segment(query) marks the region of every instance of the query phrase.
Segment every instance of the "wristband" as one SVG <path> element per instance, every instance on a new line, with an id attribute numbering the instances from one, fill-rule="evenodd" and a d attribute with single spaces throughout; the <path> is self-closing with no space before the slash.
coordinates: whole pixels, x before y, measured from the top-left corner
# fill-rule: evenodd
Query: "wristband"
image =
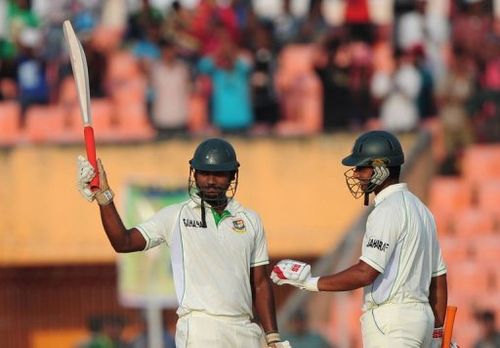
<path id="1" fill-rule="evenodd" d="M 266 341 L 268 345 L 279 342 L 281 342 L 281 338 L 279 333 L 277 332 L 270 332 L 265 335 L 266 337 Z"/>
<path id="2" fill-rule="evenodd" d="M 433 338 L 442 338 L 443 336 L 443 327 L 438 327 L 440 328 L 434 328 L 433 334 Z"/>
<path id="3" fill-rule="evenodd" d="M 102 192 L 97 192 L 95 196 L 96 199 L 99 205 L 104 206 L 105 206 L 112 202 L 114 195 L 113 191 L 110 189 L 108 189 Z"/>
<path id="4" fill-rule="evenodd" d="M 317 277 L 313 277 L 309 278 L 303 286 L 304 289 L 310 291 L 319 291 L 318 286 L 318 282 L 320 277 L 319 276 Z"/>

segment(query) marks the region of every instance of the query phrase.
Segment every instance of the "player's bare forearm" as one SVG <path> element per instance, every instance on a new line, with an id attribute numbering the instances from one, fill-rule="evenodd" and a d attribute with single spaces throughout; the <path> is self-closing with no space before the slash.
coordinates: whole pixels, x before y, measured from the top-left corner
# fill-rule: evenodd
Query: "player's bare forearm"
<path id="1" fill-rule="evenodd" d="M 358 263 L 343 271 L 331 275 L 321 276 L 318 282 L 318 290 L 323 291 L 347 291 L 357 289 L 372 284 L 375 279 L 380 273 L 369 265 L 362 261 L 359 261 Z"/>
<path id="2" fill-rule="evenodd" d="M 251 281 L 253 300 L 254 306 L 261 324 L 265 332 L 266 333 L 278 331 L 276 319 L 274 296 L 272 290 L 271 283 L 267 274 L 267 266 L 259 266 L 251 268 Z"/>
<path id="3" fill-rule="evenodd" d="M 447 301 L 447 279 L 446 274 L 440 276 L 434 277 L 431 280 L 429 291 L 429 302 L 433 311 L 435 319 L 435 327 L 443 327 L 446 313 Z"/>
<path id="4" fill-rule="evenodd" d="M 124 225 L 119 215 L 113 202 L 104 206 L 100 206 L 100 212 L 102 224 L 108 238 L 115 251 L 121 253 L 131 252 L 143 250 L 145 246 L 145 241 L 140 232 L 136 229 L 127 229 Z"/>

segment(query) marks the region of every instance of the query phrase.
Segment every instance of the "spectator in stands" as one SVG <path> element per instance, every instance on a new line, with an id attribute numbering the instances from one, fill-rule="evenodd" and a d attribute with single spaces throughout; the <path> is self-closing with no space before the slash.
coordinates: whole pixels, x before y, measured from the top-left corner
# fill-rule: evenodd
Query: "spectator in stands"
<path id="1" fill-rule="evenodd" d="M 410 49 L 410 54 L 412 54 L 415 60 L 415 65 L 419 73 L 421 81 L 422 82 L 417 96 L 417 103 L 419 118 L 422 121 L 436 116 L 435 93 L 434 89 L 435 87 L 435 80 L 432 71 L 426 62 L 425 53 L 425 48 L 421 45 L 416 45 Z"/>
<path id="2" fill-rule="evenodd" d="M 130 344 L 123 338 L 123 333 L 126 323 L 126 319 L 119 315 L 114 315 L 110 314 L 103 317 L 103 331 L 104 335 L 108 337 L 111 342 L 113 348 L 131 348 Z"/>
<path id="3" fill-rule="evenodd" d="M 273 49 L 273 43 L 272 28 L 268 25 L 264 23 L 258 23 L 252 36 L 254 38 L 251 50 L 254 54 L 254 68 L 252 72 L 250 80 L 252 95 L 252 104 L 255 117 L 255 131 L 259 132 L 263 131 L 265 132 L 271 129 L 276 123 L 280 117 L 280 112 L 277 91 L 276 93 L 274 78 L 277 63 L 275 53 Z"/>
<path id="4" fill-rule="evenodd" d="M 329 26 L 324 17 L 322 12 L 323 6 L 323 0 L 310 0 L 307 16 L 304 21 L 301 25 L 298 37 L 299 42 L 307 43 L 316 42 L 322 39 L 327 33 L 329 29 Z"/>
<path id="5" fill-rule="evenodd" d="M 199 54 L 203 56 L 215 54 L 225 42 L 227 39 L 236 43 L 240 43 L 240 31 L 237 14 L 234 8 L 230 4 L 230 2 L 220 2 L 213 0 L 201 0 L 196 7 L 194 13 L 191 23 L 191 31 L 197 39 L 199 43 Z"/>
<path id="6" fill-rule="evenodd" d="M 192 20 L 188 10 L 183 7 L 180 1 L 173 1 L 162 25 L 162 38 L 173 41 L 178 48 L 179 55 L 185 59 L 191 61 L 196 54 L 199 48 L 199 43 L 191 32 L 191 22 Z"/>
<path id="7" fill-rule="evenodd" d="M 413 55 L 408 51 L 396 50 L 396 69 L 392 74 L 385 71 L 376 71 L 371 82 L 371 92 L 374 99 L 380 103 L 380 119 L 382 128 L 395 132 L 405 132 L 415 130 L 419 125 L 419 117 L 417 105 L 417 98 L 422 83 L 420 75 L 416 68 Z"/>
<path id="8" fill-rule="evenodd" d="M 352 96 L 350 88 L 350 68 L 351 60 L 348 40 L 344 38 L 329 38 L 316 53 L 314 59 L 314 69 L 320 80 L 323 91 L 323 128 L 325 132 L 349 129 L 350 128 L 353 104 Z"/>
<path id="9" fill-rule="evenodd" d="M 293 348 L 333 348 L 333 346 L 319 333 L 309 328 L 307 315 L 304 310 L 297 310 L 292 316 L 288 322 L 287 331 L 283 334 L 284 338 L 288 340 L 290 344 Z"/>
<path id="10" fill-rule="evenodd" d="M 142 314 L 140 320 L 140 332 L 136 337 L 131 340 L 130 348 L 147 348 L 151 347 L 151 343 L 148 336 L 149 331 L 148 330 L 148 324 L 144 314 Z M 169 331 L 165 328 L 162 331 L 162 343 L 161 348 L 175 348 L 175 340 L 173 335 L 171 335 Z"/>
<path id="11" fill-rule="evenodd" d="M 37 29 L 31 28 L 24 28 L 19 37 L 20 54 L 16 58 L 15 62 L 18 91 L 18 98 L 21 105 L 21 126 L 23 128 L 27 109 L 34 104 L 48 104 L 50 93 L 47 75 L 47 63 L 41 55 L 40 49 L 43 45 L 41 32 Z"/>
<path id="12" fill-rule="evenodd" d="M 473 95 L 476 84 L 476 74 L 474 64 L 471 57 L 459 46 L 455 45 L 453 48 L 448 70 L 437 87 L 436 94 L 438 105 L 438 116 L 441 123 L 444 142 L 445 157 L 441 165 L 441 173 L 456 175 L 459 173 L 458 165 L 458 157 L 463 149 L 474 141 L 471 119 L 465 106 Z"/>
<path id="13" fill-rule="evenodd" d="M 212 85 L 211 108 L 212 106 L 211 115 L 212 125 L 221 132 L 244 134 L 253 126 L 254 122 L 250 97 L 250 82 L 249 80 L 252 67 L 251 62 L 247 58 L 240 55 L 238 47 L 233 41 L 228 30 L 223 30 L 219 32 L 220 38 L 220 46 L 215 55 L 202 57 L 198 65 L 198 73 L 208 75 L 211 79 Z"/>
<path id="14" fill-rule="evenodd" d="M 148 73 L 151 88 L 154 94 L 153 98 L 151 115 L 153 124 L 158 131 L 159 138 L 165 138 L 177 133 L 184 133 L 187 129 L 189 100 L 191 91 L 191 80 L 189 66 L 183 61 L 177 57 L 177 48 L 173 42 L 166 40 L 160 40 L 161 58 L 154 60 Z"/>
<path id="15" fill-rule="evenodd" d="M 129 16 L 128 21 L 126 37 L 127 40 L 137 40 L 143 38 L 147 35 L 147 28 L 149 24 L 154 23 L 159 23 L 163 21 L 164 17 L 160 10 L 155 7 L 151 4 L 149 0 L 142 0 L 140 8 Z"/>
<path id="16" fill-rule="evenodd" d="M 1 25 L 5 25 L 3 30 L 5 30 L 3 43 L 0 39 L 0 59 L 8 58 L 11 59 L 15 57 L 18 53 L 17 44 L 19 42 L 21 33 L 23 32 L 25 28 L 40 28 L 40 18 L 32 11 L 28 0 L 11 0 L 6 2 L 6 10 L 4 7 L 6 18 L 0 18 Z"/>
<path id="17" fill-rule="evenodd" d="M 282 0 L 282 9 L 280 14 L 273 19 L 274 29 L 274 36 L 278 45 L 279 49 L 288 44 L 295 42 L 299 34 L 301 26 L 301 21 L 292 11 L 291 0 Z"/>
<path id="18" fill-rule="evenodd" d="M 474 348 L 500 348 L 500 332 L 496 326 L 496 317 L 494 312 L 490 310 L 485 310 L 477 314 L 477 320 L 481 326 L 482 331 L 482 335 L 477 341 L 474 345 Z"/>
<path id="19" fill-rule="evenodd" d="M 92 316 L 88 318 L 87 326 L 89 337 L 76 345 L 76 348 L 114 348 L 111 340 L 104 332 L 103 318 L 100 316 Z"/>
<path id="20" fill-rule="evenodd" d="M 486 11 L 486 6 L 489 1 L 481 0 L 463 0 L 462 6 L 458 6 L 458 12 L 454 17 L 452 23 L 452 38 L 453 42 L 459 45 L 468 54 L 476 59 L 480 64 L 484 63 L 484 58 L 487 37 L 492 31 L 492 15 Z"/>

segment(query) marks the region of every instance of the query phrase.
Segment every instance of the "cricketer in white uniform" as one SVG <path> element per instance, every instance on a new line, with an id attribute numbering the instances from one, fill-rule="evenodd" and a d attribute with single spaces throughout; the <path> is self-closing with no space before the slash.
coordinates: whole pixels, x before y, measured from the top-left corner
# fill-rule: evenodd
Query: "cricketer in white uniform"
<path id="1" fill-rule="evenodd" d="M 259 348 L 266 345 L 271 348 L 290 348 L 288 341 L 281 341 L 277 328 L 272 289 L 267 270 L 269 259 L 263 225 L 259 216 L 254 212 L 243 207 L 233 198 L 237 188 L 239 164 L 233 146 L 223 139 L 214 138 L 206 140 L 199 145 L 190 161 L 189 190 L 191 199 L 162 209 L 147 220 L 130 229 L 124 227 L 113 203 L 113 193 L 109 188 L 103 167 L 99 160 L 100 187 L 97 191 L 90 191 L 89 184 L 96 172 L 84 157 L 79 157 L 79 190 L 88 201 L 98 200 L 103 227 L 112 245 L 117 252 L 126 252 L 146 250 L 164 243 L 170 248 L 175 287 L 179 306 L 177 312 L 179 317 L 176 328 L 176 348 L 205 348 L 209 347 L 224 348 Z"/>
<path id="2" fill-rule="evenodd" d="M 282 260 L 275 266 L 271 275 L 272 280 L 279 285 L 288 284 L 311 291 L 345 291 L 364 287 L 364 301 L 361 327 L 364 347 L 441 347 L 443 325 L 447 302 L 446 266 L 442 257 L 433 216 L 424 204 L 410 191 L 405 183 L 399 183 L 400 169 L 405 160 L 400 143 L 392 134 L 384 131 L 372 131 L 359 136 L 354 145 L 352 154 L 343 159 L 342 164 L 353 167 L 345 173 L 347 184 L 352 194 L 357 198 L 364 196 L 367 206 L 369 193 L 375 193 L 374 207 L 367 220 L 361 255 L 358 263 L 339 273 L 312 278 L 310 265 L 294 260 Z"/>

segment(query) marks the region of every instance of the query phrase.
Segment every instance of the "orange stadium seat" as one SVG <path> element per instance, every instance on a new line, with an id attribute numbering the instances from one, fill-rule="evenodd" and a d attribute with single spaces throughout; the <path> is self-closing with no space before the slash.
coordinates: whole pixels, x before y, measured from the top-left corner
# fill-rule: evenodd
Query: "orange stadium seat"
<path id="1" fill-rule="evenodd" d="M 75 82 L 73 76 L 67 76 L 62 80 L 60 84 L 59 89 L 58 103 L 65 107 L 70 108 L 78 104 L 78 94 Z"/>
<path id="2" fill-rule="evenodd" d="M 190 96 L 189 103 L 189 107 L 188 128 L 190 132 L 194 133 L 198 133 L 202 132 L 206 130 L 209 124 L 208 107 L 208 101 L 207 97 L 200 93 L 194 93 Z"/>
<path id="3" fill-rule="evenodd" d="M 500 161 L 498 160 L 500 157 L 500 145 L 472 145 L 465 150 L 461 163 L 461 167 L 463 176 L 467 181 L 475 183 L 482 182 L 489 179 L 496 179 L 500 178 Z"/>
<path id="4" fill-rule="evenodd" d="M 450 232 L 452 223 L 452 216 L 470 207 L 472 198 L 472 191 L 467 181 L 457 177 L 438 176 L 433 178 L 430 184 L 428 198 L 428 205 L 435 217 L 439 234 L 445 234 Z"/>
<path id="5" fill-rule="evenodd" d="M 466 295 L 470 295 L 488 291 L 490 288 L 491 276 L 481 268 L 481 263 L 473 261 L 467 261 L 459 262 L 457 261 L 452 263 L 448 263 L 448 283 L 450 289 L 459 289 L 460 293 Z"/>
<path id="6" fill-rule="evenodd" d="M 469 241 L 464 238 L 457 238 L 453 236 L 444 236 L 439 238 L 439 241 L 442 253 L 444 259 L 447 264 L 455 262 L 460 262 L 465 261 L 470 259 L 472 255 L 472 248 Z"/>
<path id="7" fill-rule="evenodd" d="M 480 209 L 494 214 L 497 218 L 496 224 L 500 224 L 500 201 L 500 178 L 496 178 L 498 179 L 484 180 L 477 184 L 477 195 L 478 205 Z"/>
<path id="8" fill-rule="evenodd" d="M 121 50 L 112 53 L 109 57 L 107 75 L 110 83 L 113 84 L 117 81 L 126 80 L 140 76 L 140 71 L 138 61 L 132 53 L 125 50 Z"/>
<path id="9" fill-rule="evenodd" d="M 99 25 L 93 30 L 92 37 L 92 43 L 98 50 L 106 53 L 116 51 L 122 43 L 124 31 L 119 28 L 114 28 L 103 25 Z"/>
<path id="10" fill-rule="evenodd" d="M 58 105 L 36 105 L 29 107 L 26 113 L 26 121 L 23 136 L 26 141 L 35 143 L 44 142 L 59 141 L 66 131 L 67 114 L 64 108 Z"/>
<path id="11" fill-rule="evenodd" d="M 125 102 L 129 103 L 133 102 L 137 103 L 141 103 L 145 102 L 146 98 L 147 86 L 147 82 L 145 78 L 141 76 L 137 76 L 121 80 L 113 85 L 110 89 L 110 94 L 113 100 L 120 102 Z"/>
<path id="12" fill-rule="evenodd" d="M 471 238 L 480 235 L 486 235 L 493 232 L 495 223 L 493 215 L 489 212 L 481 209 L 470 208 L 463 211 L 453 217 L 451 222 L 454 235 L 458 237 L 459 236 L 467 237 Z"/>
<path id="13" fill-rule="evenodd" d="M 114 120 L 114 104 L 109 98 L 91 98 L 91 107 L 92 123 L 94 130 L 96 142 L 111 142 L 119 139 L 118 128 L 113 120 Z M 83 133 L 82 129 L 83 125 L 79 107 L 77 104 L 71 111 L 70 117 L 71 121 L 70 129 L 68 132 L 70 138 L 79 141 L 83 139 Z"/>
<path id="14" fill-rule="evenodd" d="M 17 143 L 20 139 L 20 104 L 16 101 L 5 101 L 0 103 L 0 145 L 13 145 Z"/>
<path id="15" fill-rule="evenodd" d="M 500 234 L 492 234 L 488 236 L 477 236 L 471 241 L 473 246 L 474 250 L 475 259 L 481 262 L 484 262 L 498 264 L 500 261 Z"/>
<path id="16" fill-rule="evenodd" d="M 121 140 L 125 141 L 132 140 L 152 140 L 156 137 L 156 132 L 151 125 L 148 116 L 145 103 L 125 103 L 121 104 L 116 104 L 116 115 L 118 122 L 118 130 Z"/>

